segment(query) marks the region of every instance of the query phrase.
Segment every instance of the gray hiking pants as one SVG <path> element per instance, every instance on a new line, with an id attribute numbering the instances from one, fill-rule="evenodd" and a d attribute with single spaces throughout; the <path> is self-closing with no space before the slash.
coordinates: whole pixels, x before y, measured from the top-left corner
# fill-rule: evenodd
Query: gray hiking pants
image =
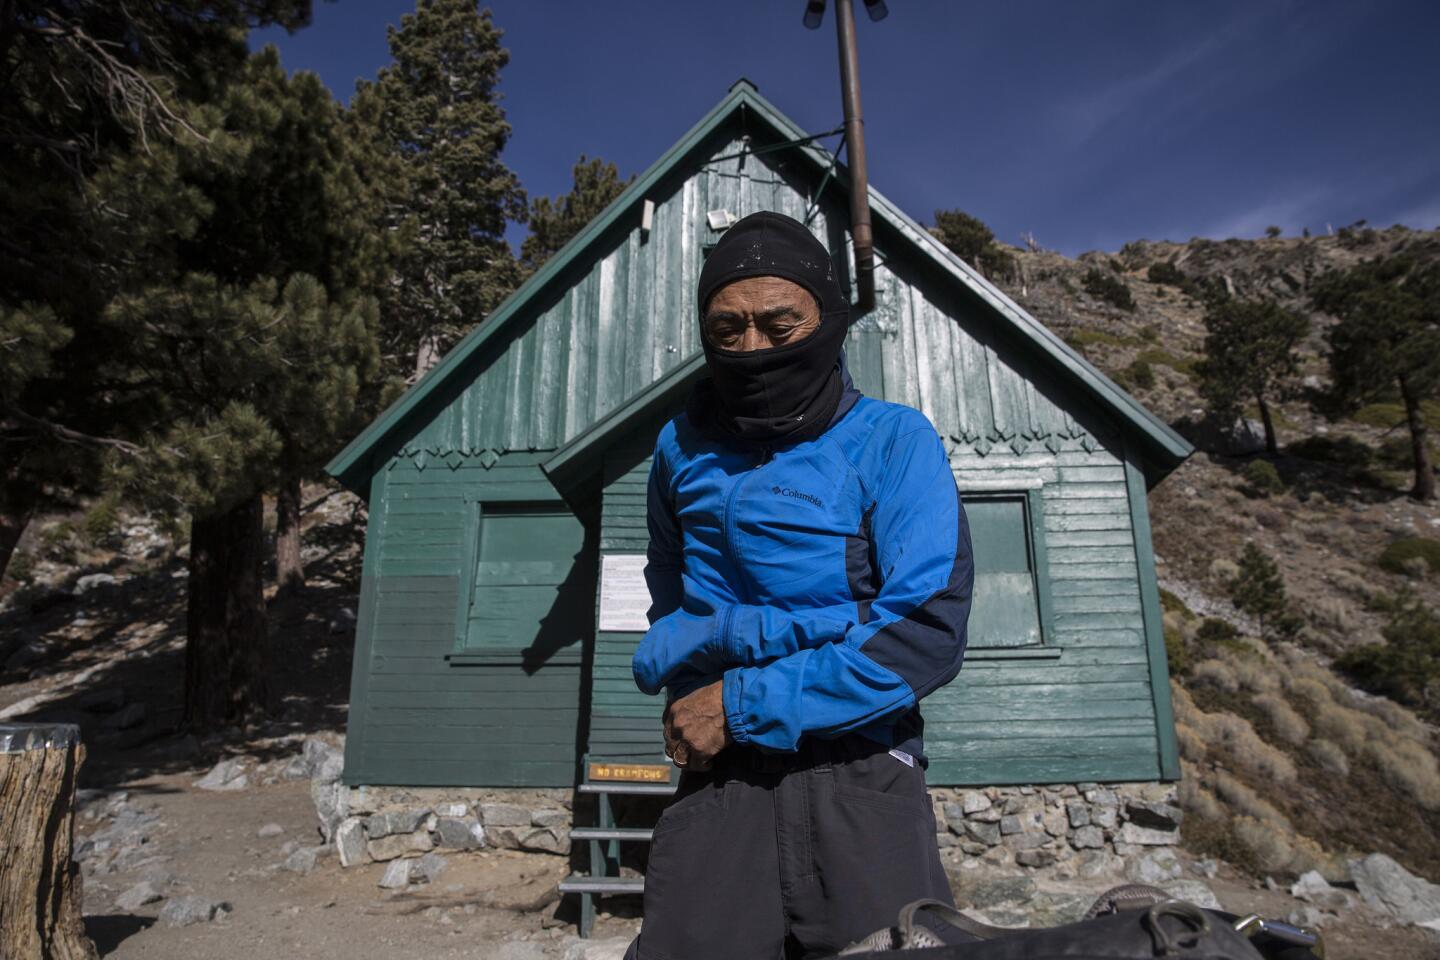
<path id="1" fill-rule="evenodd" d="M 626 953 L 626 960 L 785 960 L 828 956 L 850 943 L 895 922 L 901 906 L 918 898 L 931 898 L 954 905 L 935 839 L 937 825 L 920 764 L 907 764 L 883 746 L 855 733 L 833 740 L 806 738 L 796 754 L 770 754 L 738 745 L 723 750 L 709 773 L 682 772 L 678 791 L 656 823 L 646 876 L 642 931 Z"/>

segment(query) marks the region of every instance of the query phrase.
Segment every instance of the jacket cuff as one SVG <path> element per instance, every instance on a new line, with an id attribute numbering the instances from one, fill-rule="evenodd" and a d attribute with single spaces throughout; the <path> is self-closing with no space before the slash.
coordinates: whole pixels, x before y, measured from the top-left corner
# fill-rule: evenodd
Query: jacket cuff
<path id="1" fill-rule="evenodd" d="M 735 743 L 748 743 L 750 739 L 750 731 L 743 717 L 742 696 L 742 681 L 741 668 L 732 668 L 725 671 L 722 681 L 722 702 L 727 726 Z"/>

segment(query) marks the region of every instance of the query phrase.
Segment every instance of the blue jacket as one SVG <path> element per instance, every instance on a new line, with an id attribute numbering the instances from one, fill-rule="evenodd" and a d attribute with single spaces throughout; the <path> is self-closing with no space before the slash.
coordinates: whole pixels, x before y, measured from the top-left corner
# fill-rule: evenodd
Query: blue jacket
<path id="1" fill-rule="evenodd" d="M 703 436 L 683 412 L 661 429 L 648 481 L 650 626 L 631 663 L 638 688 L 651 695 L 667 688 L 670 700 L 721 678 L 727 724 L 736 742 L 794 752 L 803 736 L 833 737 L 852 730 L 907 753 L 926 767 L 918 700 L 953 679 L 962 665 L 973 582 L 973 565 L 968 525 L 942 442 L 927 417 L 913 408 L 862 397 L 851 387 L 829 428 L 813 440 L 759 449 L 738 447 Z"/>

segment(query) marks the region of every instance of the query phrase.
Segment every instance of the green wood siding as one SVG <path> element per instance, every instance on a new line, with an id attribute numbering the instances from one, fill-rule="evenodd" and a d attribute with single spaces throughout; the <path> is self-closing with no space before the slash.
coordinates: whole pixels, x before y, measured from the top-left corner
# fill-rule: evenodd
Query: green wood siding
<path id="1" fill-rule="evenodd" d="M 379 473 L 368 527 L 362 611 L 359 620 L 345 774 L 348 783 L 435 785 L 567 785 L 574 782 L 580 724 L 582 653 L 593 629 L 585 599 L 594 594 L 594 542 L 528 457 L 513 466 L 506 457 L 486 470 L 477 462 L 419 470 L 403 462 Z M 527 554 L 508 566 L 482 567 L 467 539 L 487 507 L 510 522 L 539 513 L 538 526 L 551 536 L 534 537 Z M 551 617 L 570 642 L 562 645 L 538 625 L 506 632 L 506 620 Z M 490 652 L 490 657 L 455 657 L 458 634 L 469 638 L 463 653 Z M 513 537 L 515 525 L 502 522 L 501 537 Z M 581 616 L 556 599 L 564 591 Z M 463 600 L 471 584 L 479 584 L 469 605 Z M 459 613 L 469 609 L 468 634 Z"/>
<path id="2" fill-rule="evenodd" d="M 588 756 L 592 759 L 664 762 L 662 723 L 663 697 L 645 695 L 636 688 L 631 667 L 632 657 L 643 633 L 597 631 L 592 675 L 593 683 Z M 644 554 L 649 541 L 646 523 L 646 487 L 657 424 L 612 447 L 605 459 L 601 515 L 600 548 L 602 553 Z"/>

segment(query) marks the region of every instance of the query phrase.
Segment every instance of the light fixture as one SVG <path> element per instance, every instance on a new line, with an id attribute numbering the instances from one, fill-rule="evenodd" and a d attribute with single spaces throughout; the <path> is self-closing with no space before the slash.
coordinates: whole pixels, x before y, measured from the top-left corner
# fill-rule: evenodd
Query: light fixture
<path id="1" fill-rule="evenodd" d="M 866 12 L 869 18 L 872 22 L 877 22 L 884 19 L 888 14 L 888 8 L 883 0 L 864 0 Z"/>
<path id="2" fill-rule="evenodd" d="M 807 0 L 807 5 L 803 17 L 803 25 L 809 29 L 818 29 L 822 22 L 825 9 L 825 0 Z"/>

